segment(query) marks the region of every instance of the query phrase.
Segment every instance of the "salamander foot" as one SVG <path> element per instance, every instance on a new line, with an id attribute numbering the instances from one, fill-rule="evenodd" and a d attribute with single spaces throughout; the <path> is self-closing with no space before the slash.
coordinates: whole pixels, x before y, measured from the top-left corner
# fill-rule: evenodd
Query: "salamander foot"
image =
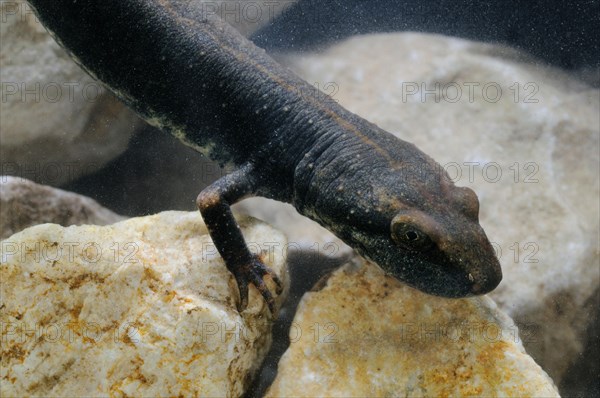
<path id="1" fill-rule="evenodd" d="M 278 296 L 282 292 L 283 288 L 282 282 L 275 272 L 265 265 L 260 256 L 252 255 L 251 261 L 247 264 L 243 265 L 236 270 L 238 272 L 233 272 L 235 278 L 237 282 L 240 296 L 240 302 L 238 306 L 238 311 L 242 311 L 247 307 L 248 301 L 248 283 L 253 284 L 261 294 L 268 306 L 271 313 L 275 314 L 275 300 L 264 279 L 264 275 L 269 275 L 276 286 L 275 292 Z"/>

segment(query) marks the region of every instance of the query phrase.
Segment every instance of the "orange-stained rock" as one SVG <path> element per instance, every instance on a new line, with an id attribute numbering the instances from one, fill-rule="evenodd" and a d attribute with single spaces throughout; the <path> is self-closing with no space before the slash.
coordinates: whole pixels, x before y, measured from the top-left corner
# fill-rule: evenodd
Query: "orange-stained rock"
<path id="1" fill-rule="evenodd" d="M 498 310 L 493 301 L 486 297 L 453 300 L 425 295 L 387 276 L 375 265 L 357 260 L 355 264 L 349 264 L 336 271 L 314 291 L 306 294 L 300 304 L 290 331 L 291 346 L 279 362 L 277 377 L 267 393 L 268 397 L 305 396 L 347 397 L 352 396 L 387 397 L 394 396 L 421 397 L 467 397 L 471 396 L 546 397 L 559 397 L 553 382 L 524 350 L 518 336 L 518 330 L 512 320 Z"/>
<path id="2" fill-rule="evenodd" d="M 157 215 L 132 219 L 108 226 L 61 227 L 53 224 L 44 224 L 27 229 L 1 242 L 0 289 L 0 320 L 2 327 L 1 379 L 0 387 L 3 396 L 237 396 L 243 393 L 270 345 L 272 318 L 264 301 L 255 289 L 251 288 L 248 308 L 240 314 L 236 309 L 237 287 L 234 280 L 215 251 L 199 213 L 165 212 Z M 267 250 L 266 262 L 287 283 L 285 250 L 278 250 L 287 244 L 284 236 L 266 224 L 250 218 L 241 218 L 240 225 L 247 239 L 255 248 Z"/>

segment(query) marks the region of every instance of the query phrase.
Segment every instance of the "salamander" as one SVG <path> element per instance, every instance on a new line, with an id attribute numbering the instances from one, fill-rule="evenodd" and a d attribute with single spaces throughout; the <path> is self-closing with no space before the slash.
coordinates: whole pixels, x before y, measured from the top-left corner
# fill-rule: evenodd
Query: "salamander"
<path id="1" fill-rule="evenodd" d="M 272 312 L 276 311 L 273 291 L 280 294 L 281 282 L 259 256 L 251 253 L 229 206 L 247 196 L 256 195 L 290 203 L 302 214 L 320 223 L 361 254 L 401 281 L 426 293 L 453 298 L 484 294 L 494 289 L 502 279 L 501 267 L 492 246 L 478 220 L 479 200 L 471 189 L 455 185 L 439 164 L 412 144 L 402 140 L 347 110 L 326 96 L 306 95 L 313 87 L 278 63 L 214 14 L 205 13 L 199 2 L 168 0 L 29 0 L 42 24 L 86 71 L 105 85 L 144 119 L 232 171 L 200 192 L 196 202 L 214 243 L 237 282 L 240 297 L 237 309 L 242 310 L 247 306 L 249 285 L 255 285 Z"/>

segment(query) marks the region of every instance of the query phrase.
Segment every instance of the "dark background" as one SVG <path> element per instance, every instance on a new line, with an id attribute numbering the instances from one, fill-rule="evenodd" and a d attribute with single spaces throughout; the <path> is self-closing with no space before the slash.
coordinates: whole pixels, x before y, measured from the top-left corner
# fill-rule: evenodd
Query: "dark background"
<path id="1" fill-rule="evenodd" d="M 269 50 L 306 50 L 357 34 L 380 32 L 412 31 L 436 33 L 481 41 L 503 43 L 525 50 L 547 63 L 569 69 L 599 66 L 600 55 L 600 2 L 596 0 L 579 1 L 509 0 L 480 1 L 474 0 L 325 0 L 301 0 L 272 23 L 255 34 L 252 39 L 256 44 Z"/>

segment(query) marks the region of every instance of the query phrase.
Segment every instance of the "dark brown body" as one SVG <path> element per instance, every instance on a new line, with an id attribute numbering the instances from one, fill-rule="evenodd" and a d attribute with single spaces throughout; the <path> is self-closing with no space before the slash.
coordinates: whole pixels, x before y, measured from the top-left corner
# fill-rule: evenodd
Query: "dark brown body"
<path id="1" fill-rule="evenodd" d="M 230 164 L 236 171 L 200 193 L 198 204 L 218 248 L 240 285 L 243 302 L 247 282 L 255 284 L 271 304 L 272 299 L 261 277 L 271 272 L 250 254 L 229 209 L 230 204 L 248 195 L 255 194 L 291 203 L 303 214 L 319 222 L 366 256 L 400 279 L 426 292 L 451 297 L 459 297 L 488 292 L 500 282 L 501 271 L 493 250 L 478 222 L 478 204 L 476 196 L 468 189 L 455 187 L 438 165 L 413 145 L 398 139 L 321 95 L 310 96 L 311 87 L 217 18 L 203 15 L 197 2 L 146 0 L 121 1 L 109 0 L 30 0 L 41 20 L 86 70 L 103 82 L 146 119 L 223 165 Z"/>

